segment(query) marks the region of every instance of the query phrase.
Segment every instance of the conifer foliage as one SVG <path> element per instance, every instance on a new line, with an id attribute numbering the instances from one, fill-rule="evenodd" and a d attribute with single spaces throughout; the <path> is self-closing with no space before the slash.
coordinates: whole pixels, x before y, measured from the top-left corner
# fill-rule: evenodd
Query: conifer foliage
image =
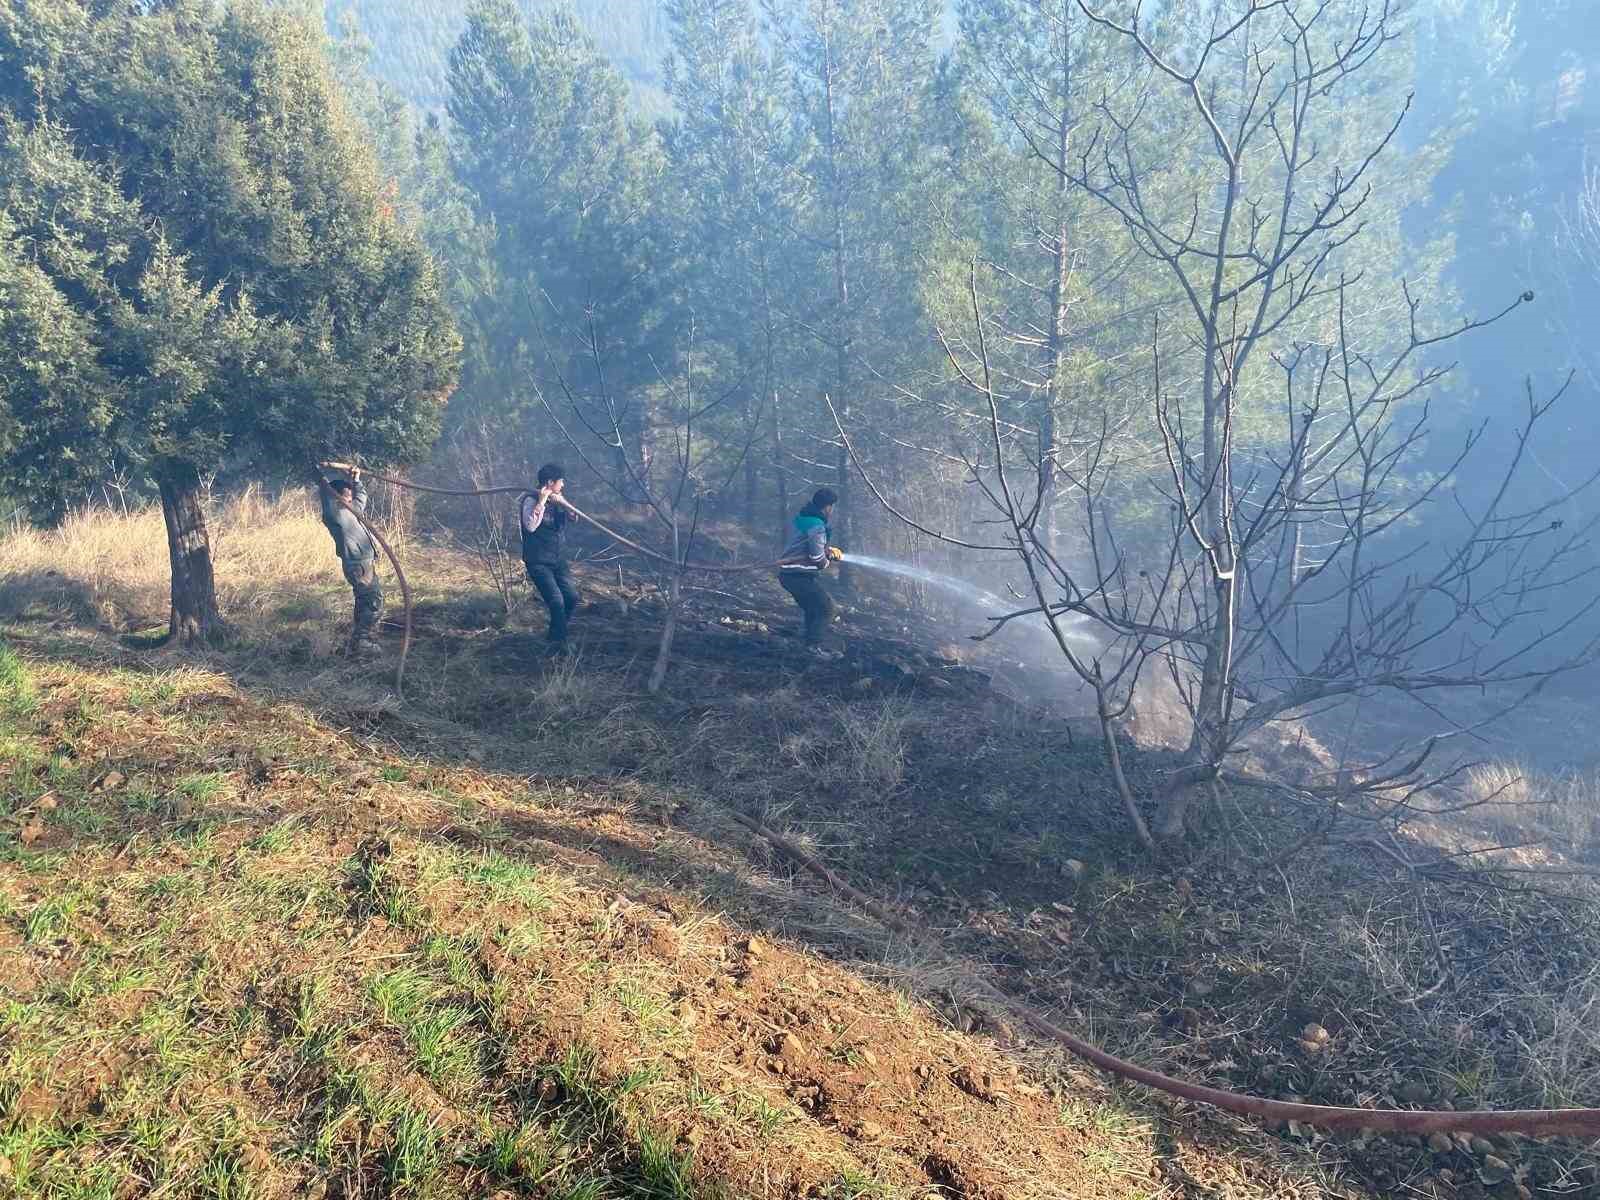
<path id="1" fill-rule="evenodd" d="M 228 464 L 302 476 L 316 457 L 334 452 L 392 462 L 414 460 L 429 451 L 455 378 L 459 341 L 423 242 L 399 218 L 375 158 L 335 85 L 325 33 L 299 16 L 250 0 L 217 6 L 197 0 L 144 4 L 126 0 L 0 0 L 0 339 L 10 350 L 0 361 L 0 482 L 42 517 L 60 514 L 84 483 L 118 468 L 155 483 L 166 515 L 173 573 L 170 633 L 187 641 L 210 636 L 219 622 L 201 494 L 203 476 Z"/>

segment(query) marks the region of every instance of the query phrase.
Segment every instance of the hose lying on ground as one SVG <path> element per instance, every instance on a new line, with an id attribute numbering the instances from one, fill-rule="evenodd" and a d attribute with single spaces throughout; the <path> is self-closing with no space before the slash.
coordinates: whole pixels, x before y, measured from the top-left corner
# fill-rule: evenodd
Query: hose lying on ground
<path id="1" fill-rule="evenodd" d="M 993 1006 L 1069 1052 L 1107 1072 L 1178 1097 L 1256 1119 L 1301 1123 L 1330 1130 L 1423 1135 L 1458 1131 L 1477 1135 L 1514 1133 L 1540 1137 L 1562 1135 L 1600 1138 L 1600 1109 L 1456 1110 L 1371 1109 L 1320 1105 L 1269 1099 L 1184 1081 L 1119 1058 L 1071 1034 L 1030 1007 L 1007 996 L 985 980 L 972 980 Z M 730 816 L 893 930 L 945 961 L 951 961 L 942 945 L 839 876 L 796 843 L 744 814 L 727 808 Z"/>
<path id="2" fill-rule="evenodd" d="M 1600 1138 L 1600 1109 L 1446 1110 L 1373 1109 L 1319 1105 L 1263 1098 L 1185 1081 L 1121 1059 L 1076 1036 L 983 980 L 974 980 L 991 1004 L 1043 1037 L 1106 1072 L 1175 1096 L 1257 1120 L 1295 1122 L 1330 1130 L 1422 1135 L 1451 1132 Z M 791 840 L 750 818 L 729 808 L 733 818 L 883 923 L 944 959 L 950 958 L 941 945 L 845 880 Z M 615 532 L 563 499 L 556 498 L 572 512 L 618 542 L 646 556 L 682 569 L 729 573 L 773 568 L 776 563 L 717 565 L 676 562 Z M 396 486 L 440 495 L 468 497 L 502 494 L 523 494 L 531 489 L 512 485 L 460 490 L 431 487 L 369 471 L 365 474 Z M 398 690 L 411 635 L 410 594 L 394 554 L 360 512 L 355 513 L 385 549 L 400 579 L 407 607 L 406 634 L 396 686 Z M 352 470 L 350 464 L 324 463 L 329 469 Z"/>

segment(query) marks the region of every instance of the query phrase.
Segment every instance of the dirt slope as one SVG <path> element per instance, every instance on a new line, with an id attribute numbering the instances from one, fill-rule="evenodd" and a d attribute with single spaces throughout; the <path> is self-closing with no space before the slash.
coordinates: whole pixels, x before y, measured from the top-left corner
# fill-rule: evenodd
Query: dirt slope
<path id="1" fill-rule="evenodd" d="M 922 1005 L 808 952 L 750 932 L 691 893 L 641 880 L 608 842 L 648 857 L 667 833 L 599 796 L 553 793 L 501 772 L 436 766 L 372 751 L 292 705 L 260 703 L 218 675 L 190 669 L 161 675 L 30 662 L 28 696 L 5 717 L 5 806 L 11 814 L 0 870 L 0 1112 L 0 1187 L 12 1196 L 237 1195 L 819 1196 L 1130 1197 L 1165 1193 L 1162 1138 L 1102 1093 L 1070 1094 L 983 1039 L 953 1032 Z"/>

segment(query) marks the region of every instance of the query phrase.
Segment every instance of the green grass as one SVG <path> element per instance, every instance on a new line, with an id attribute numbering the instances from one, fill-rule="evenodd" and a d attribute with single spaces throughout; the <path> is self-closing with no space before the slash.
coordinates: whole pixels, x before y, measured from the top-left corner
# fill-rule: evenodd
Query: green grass
<path id="1" fill-rule="evenodd" d="M 210 803 L 226 794 L 230 788 L 227 775 L 220 772 L 200 772 L 183 775 L 174 783 L 174 791 L 197 804 Z"/>
<path id="2" fill-rule="evenodd" d="M 418 1071 L 448 1094 L 462 1095 L 481 1083 L 482 1036 L 475 1029 L 475 1013 L 467 1006 L 453 1002 L 449 988 L 409 964 L 368 980 L 367 994 L 383 1019 L 404 1034 L 412 1049 Z"/>
<path id="3" fill-rule="evenodd" d="M 415 899 L 395 876 L 394 870 L 384 858 L 376 854 L 358 854 L 346 862 L 347 880 L 357 899 L 358 914 L 364 921 L 379 913 L 394 926 L 408 929 L 419 928 L 423 923 L 423 914 Z"/>
<path id="4" fill-rule="evenodd" d="M 52 940 L 65 933 L 69 927 L 72 917 L 81 905 L 81 899 L 77 894 L 66 893 L 51 897 L 41 902 L 32 909 L 24 922 L 24 934 L 28 942 L 36 944 Z"/>
<path id="5" fill-rule="evenodd" d="M 455 870 L 461 879 L 478 887 L 497 900 L 514 901 L 536 911 L 545 909 L 550 903 L 550 890 L 537 867 L 518 862 L 497 851 L 487 850 L 475 855 L 461 855 Z"/>
<path id="6" fill-rule="evenodd" d="M 32 682 L 18 657 L 5 640 L 0 637 L 0 718 L 16 719 L 30 715 L 36 710 L 37 698 Z"/>

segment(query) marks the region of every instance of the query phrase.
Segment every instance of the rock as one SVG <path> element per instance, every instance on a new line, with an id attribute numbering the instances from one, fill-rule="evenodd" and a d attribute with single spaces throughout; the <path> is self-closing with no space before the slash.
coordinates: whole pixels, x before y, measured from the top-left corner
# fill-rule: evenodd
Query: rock
<path id="1" fill-rule="evenodd" d="M 996 1103 L 997 1095 L 992 1075 L 988 1072 L 975 1072 L 969 1067 L 962 1067 L 952 1075 L 952 1082 L 964 1092 L 986 1103 Z"/>
<path id="2" fill-rule="evenodd" d="M 126 781 L 126 777 L 121 771 L 113 770 L 106 774 L 96 787 L 97 791 L 113 790 L 123 785 Z"/>
<path id="3" fill-rule="evenodd" d="M 1470 1150 L 1476 1157 L 1485 1158 L 1493 1154 L 1495 1150 L 1493 1143 L 1480 1136 L 1470 1138 Z"/>
<path id="4" fill-rule="evenodd" d="M 1493 1154 L 1485 1155 L 1479 1174 L 1481 1181 L 1487 1185 L 1492 1186 L 1502 1183 L 1511 1178 L 1512 1170 L 1506 1161 Z"/>
<path id="5" fill-rule="evenodd" d="M 34 804 L 35 809 L 40 812 L 47 812 L 54 811 L 58 806 L 58 800 L 53 792 L 46 792 L 37 799 Z"/>
<path id="6" fill-rule="evenodd" d="M 870 1121 L 862 1121 L 857 1128 L 857 1136 L 864 1140 L 876 1140 L 882 1137 L 884 1132 L 882 1127 Z"/>
<path id="7" fill-rule="evenodd" d="M 1427 1146 L 1432 1153 L 1443 1155 L 1454 1151 L 1454 1144 L 1450 1137 L 1442 1133 L 1433 1133 L 1428 1139 Z"/>
<path id="8" fill-rule="evenodd" d="M 1069 858 L 1063 862 L 1062 867 L 1064 871 L 1076 881 L 1082 879 L 1087 870 L 1086 864 L 1080 860 Z"/>
<path id="9" fill-rule="evenodd" d="M 868 1066 L 876 1066 L 878 1061 L 876 1055 L 870 1050 L 863 1049 L 860 1054 L 861 1061 Z"/>
<path id="10" fill-rule="evenodd" d="M 685 1001 L 679 1004 L 675 1010 L 675 1014 L 680 1025 L 686 1029 L 692 1029 L 698 1021 L 698 1014 L 694 1006 Z"/>
<path id="11" fill-rule="evenodd" d="M 1302 1030 L 1302 1039 L 1319 1045 L 1326 1045 L 1331 1039 L 1331 1035 L 1322 1025 L 1315 1023 L 1309 1023 Z"/>
<path id="12" fill-rule="evenodd" d="M 785 1033 L 779 1041 L 776 1048 L 777 1055 L 791 1065 L 805 1054 L 804 1044 L 792 1033 Z"/>
<path id="13" fill-rule="evenodd" d="M 1212 985 L 1201 980 L 1195 980 L 1190 983 L 1188 989 L 1189 995 L 1197 999 L 1203 999 L 1209 996 L 1214 990 Z"/>

